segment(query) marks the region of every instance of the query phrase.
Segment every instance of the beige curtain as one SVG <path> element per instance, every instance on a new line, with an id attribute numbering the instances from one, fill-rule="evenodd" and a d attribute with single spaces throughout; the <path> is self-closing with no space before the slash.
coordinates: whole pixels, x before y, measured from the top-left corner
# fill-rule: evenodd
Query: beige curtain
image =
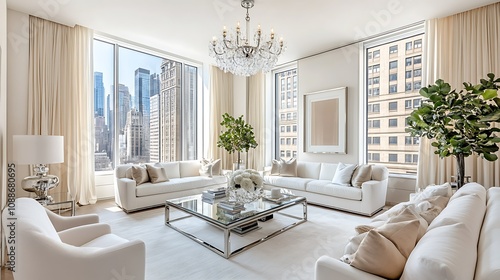
<path id="1" fill-rule="evenodd" d="M 428 21 L 426 33 L 427 39 L 427 83 L 431 84 L 438 79 L 442 79 L 450 84 L 454 88 L 459 89 L 463 88 L 462 82 L 470 82 L 475 85 L 490 72 L 500 75 L 500 2 L 444 18 Z M 430 146 L 430 140 L 421 139 L 418 169 L 417 187 L 424 187 L 430 184 L 439 184 L 450 181 L 451 176 L 456 174 L 456 159 L 452 157 L 441 159 L 433 153 L 434 148 Z M 489 162 L 475 155 L 466 158 L 465 174 L 472 176 L 472 180 L 488 187 L 500 185 L 500 160 Z"/>
<path id="2" fill-rule="evenodd" d="M 216 66 L 212 66 L 210 75 L 211 79 L 210 101 L 209 130 L 209 137 L 207 153 L 209 158 L 214 159 L 221 159 L 222 163 L 222 168 L 232 170 L 232 155 L 229 154 L 222 148 L 217 147 L 218 137 L 222 130 L 220 123 L 222 120 L 222 116 L 225 112 L 233 116 L 233 75 L 229 73 L 225 73 Z"/>
<path id="3" fill-rule="evenodd" d="M 93 113 L 92 103 L 93 89 L 92 56 L 93 32 L 83 27 L 77 26 L 73 28 L 31 16 L 30 17 L 29 99 L 28 122 L 28 133 L 36 135 L 64 135 L 65 153 L 65 163 L 51 166 L 50 173 L 59 177 L 61 182 L 59 187 L 54 191 L 68 191 L 78 204 L 83 205 L 95 203 L 96 199 L 94 178 L 93 141 Z"/>
<path id="4" fill-rule="evenodd" d="M 247 121 L 254 129 L 256 140 L 258 144 L 257 148 L 249 150 L 247 158 L 247 167 L 257 170 L 264 170 L 265 152 L 265 140 L 266 132 L 265 121 L 266 117 L 265 112 L 265 78 L 264 74 L 260 73 L 247 78 Z"/>

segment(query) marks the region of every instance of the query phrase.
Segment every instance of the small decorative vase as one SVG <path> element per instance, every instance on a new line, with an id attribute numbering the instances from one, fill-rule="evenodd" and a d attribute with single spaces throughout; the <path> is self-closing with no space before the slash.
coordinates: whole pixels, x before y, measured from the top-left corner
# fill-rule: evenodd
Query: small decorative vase
<path id="1" fill-rule="evenodd" d="M 243 203 L 249 203 L 259 199 L 262 196 L 263 192 L 263 188 L 261 187 L 257 187 L 252 191 L 248 191 L 243 188 L 240 185 L 236 184 L 234 186 L 228 185 L 228 187 L 226 191 L 226 196 L 228 197 L 229 201 L 235 201 Z"/>

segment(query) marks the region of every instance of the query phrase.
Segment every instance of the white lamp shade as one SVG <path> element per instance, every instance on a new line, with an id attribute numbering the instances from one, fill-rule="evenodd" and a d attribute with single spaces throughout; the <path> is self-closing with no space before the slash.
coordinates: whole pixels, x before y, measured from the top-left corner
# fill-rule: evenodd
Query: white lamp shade
<path id="1" fill-rule="evenodd" d="M 64 162 L 64 140 L 63 136 L 31 135 L 13 135 L 13 161 L 18 164 L 47 164 Z"/>

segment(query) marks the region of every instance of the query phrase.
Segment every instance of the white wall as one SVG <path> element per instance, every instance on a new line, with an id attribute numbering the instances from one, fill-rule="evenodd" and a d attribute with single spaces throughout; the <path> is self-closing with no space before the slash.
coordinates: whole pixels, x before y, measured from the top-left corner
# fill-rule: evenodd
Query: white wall
<path id="1" fill-rule="evenodd" d="M 304 94 L 324 90 L 342 87 L 347 87 L 347 139 L 346 154 L 326 154 L 304 153 L 304 125 L 299 125 L 298 134 L 299 132 L 298 141 L 299 148 L 297 157 L 300 161 L 329 162 L 360 163 L 363 157 L 362 153 L 364 113 L 362 103 L 364 102 L 362 97 L 363 91 L 360 86 L 361 82 L 360 74 L 362 73 L 362 63 L 360 63 L 360 44 L 355 44 L 303 59 L 298 61 L 298 83 L 299 89 L 298 112 L 298 118 L 299 124 L 304 124 Z M 398 176 L 394 175 L 389 178 L 387 197 L 387 204 L 392 205 L 402 201 L 407 201 L 410 193 L 415 191 L 415 178 Z"/>
<path id="2" fill-rule="evenodd" d="M 342 87 L 347 87 L 347 125 L 346 154 L 326 154 L 304 153 L 304 125 L 298 125 L 298 142 L 299 147 L 297 158 L 302 161 L 331 162 L 358 163 L 360 154 L 358 146 L 361 137 L 359 128 L 360 120 L 360 113 L 359 104 L 360 100 L 359 55 L 349 55 L 346 49 L 359 48 L 355 45 L 334 50 L 298 61 L 298 85 L 299 89 L 298 102 L 298 120 L 299 124 L 304 124 L 304 94 L 324 90 Z M 324 120 L 326 123 L 330 120 Z"/>

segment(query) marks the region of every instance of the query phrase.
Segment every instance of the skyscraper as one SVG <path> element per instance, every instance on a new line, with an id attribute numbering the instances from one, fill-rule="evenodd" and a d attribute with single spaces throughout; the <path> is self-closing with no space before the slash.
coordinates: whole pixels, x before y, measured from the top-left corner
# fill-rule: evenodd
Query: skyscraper
<path id="1" fill-rule="evenodd" d="M 138 110 L 142 115 L 142 117 L 149 116 L 150 105 L 149 107 L 150 87 L 150 71 L 142 68 L 135 69 L 135 85 L 134 108 Z"/>
<path id="2" fill-rule="evenodd" d="M 174 61 L 164 59 L 162 63 L 161 68 L 161 90 L 159 99 L 160 101 L 159 120 L 160 140 L 160 148 L 161 152 L 160 161 L 165 162 L 175 161 L 181 159 L 182 153 L 180 142 L 181 136 L 181 73 L 181 64 Z"/>
<path id="3" fill-rule="evenodd" d="M 418 156 L 419 138 L 410 136 L 405 130 L 407 125 L 406 119 L 412 111 L 420 106 L 421 98 L 419 91 L 422 86 L 422 45 L 423 35 L 416 35 L 411 37 L 402 39 L 367 49 L 367 97 L 368 101 L 367 108 L 368 118 L 367 125 L 368 131 L 367 142 L 368 162 L 373 163 L 383 164 L 393 173 L 415 173 L 417 168 Z"/>
<path id="4" fill-rule="evenodd" d="M 136 162 L 145 161 L 142 151 L 143 141 L 143 131 L 142 114 L 135 109 L 131 109 L 127 114 L 127 119 L 125 129 L 126 153 L 126 160 L 129 162 Z"/>
<path id="5" fill-rule="evenodd" d="M 130 95 L 128 87 L 122 84 L 119 84 L 118 95 L 118 123 L 120 134 L 123 134 L 127 119 L 127 115 L 128 113 L 131 109 L 131 95 Z"/>
<path id="6" fill-rule="evenodd" d="M 142 148 L 141 155 L 146 159 L 144 160 L 149 161 L 150 139 L 149 125 L 150 119 L 150 85 L 150 71 L 142 68 L 138 68 L 135 72 L 135 94 L 134 98 L 135 102 L 135 107 L 139 112 L 141 114 L 143 123 L 142 124 L 143 135 L 141 150 Z"/>
<path id="7" fill-rule="evenodd" d="M 104 90 L 103 77 L 103 73 L 101 72 L 94 72 L 94 115 L 96 116 L 100 116 L 104 117 Z"/>

